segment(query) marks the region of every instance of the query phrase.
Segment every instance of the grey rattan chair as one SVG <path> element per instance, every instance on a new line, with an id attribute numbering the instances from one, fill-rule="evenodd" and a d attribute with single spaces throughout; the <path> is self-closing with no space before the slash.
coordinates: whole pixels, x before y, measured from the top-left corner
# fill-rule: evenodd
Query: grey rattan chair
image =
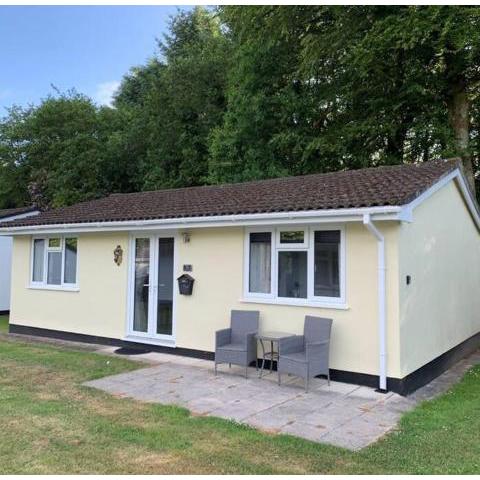
<path id="1" fill-rule="evenodd" d="M 304 336 L 298 335 L 284 338 L 279 341 L 279 359 L 277 368 L 278 372 L 278 383 L 280 386 L 282 373 L 287 373 L 299 376 L 305 379 L 305 391 L 308 391 L 308 387 L 309 379 L 319 375 L 326 375 L 330 386 L 329 361 L 329 348 L 332 320 L 328 319 L 311 316 L 305 316 Z"/>
<path id="2" fill-rule="evenodd" d="M 256 336 L 259 326 L 259 312 L 255 311 L 231 310 L 231 327 L 216 332 L 215 353 L 215 376 L 217 373 L 217 364 L 224 363 L 240 365 L 245 367 L 245 376 L 247 379 L 248 373 L 248 367 L 254 360 L 258 370 L 257 359 L 257 345 Z"/>

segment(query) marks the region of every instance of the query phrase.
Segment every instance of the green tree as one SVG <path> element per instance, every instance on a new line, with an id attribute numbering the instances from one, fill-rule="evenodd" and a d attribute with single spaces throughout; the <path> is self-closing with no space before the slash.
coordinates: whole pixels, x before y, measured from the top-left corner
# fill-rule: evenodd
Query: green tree
<path id="1" fill-rule="evenodd" d="M 330 170 L 407 161 L 421 161 L 444 156 L 461 155 L 467 175 L 478 169 L 478 106 L 480 29 L 478 7 L 423 7 L 351 6 L 345 7 L 303 6 L 291 7 L 267 6 L 263 7 L 223 7 L 221 13 L 234 41 L 235 61 L 229 77 L 228 108 L 224 123 L 214 134 L 212 144 L 212 176 L 226 179 L 242 176 L 242 164 L 259 164 L 261 159 L 251 161 L 247 145 L 260 145 L 264 150 L 262 157 L 268 164 L 259 168 L 265 176 L 284 171 L 285 165 L 290 173 Z M 248 117 L 255 121 L 255 128 L 248 129 Z M 259 68 L 265 61 L 270 63 L 269 68 Z"/>
<path id="2" fill-rule="evenodd" d="M 225 107 L 224 95 L 226 74 L 229 62 L 227 39 L 223 33 L 218 18 L 206 9 L 198 7 L 191 11 L 178 13 L 171 21 L 169 34 L 159 43 L 160 57 L 152 60 L 142 67 L 135 68 L 124 78 L 114 106 L 120 111 L 127 111 L 131 119 L 127 129 L 134 132 L 129 138 L 135 144 L 140 164 L 140 186 L 147 189 L 196 185 L 206 183 L 208 174 L 209 136 L 212 129 L 221 123 Z"/>
<path id="3" fill-rule="evenodd" d="M 43 208 L 61 206 L 96 197 L 116 188 L 110 167 L 114 161 L 112 155 L 107 156 L 107 149 L 111 145 L 112 117 L 110 109 L 97 107 L 91 100 L 73 91 L 48 97 L 36 107 L 21 108 L 13 107 L 0 125 L 0 200 L 4 206 L 24 204 L 32 201 Z"/>

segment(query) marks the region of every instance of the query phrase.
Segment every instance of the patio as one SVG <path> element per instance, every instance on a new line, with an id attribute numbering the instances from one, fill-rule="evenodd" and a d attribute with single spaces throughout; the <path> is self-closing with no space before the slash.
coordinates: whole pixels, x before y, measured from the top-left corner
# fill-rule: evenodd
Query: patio
<path id="1" fill-rule="evenodd" d="M 367 446 L 395 427 L 402 413 L 414 407 L 419 401 L 433 397 L 449 388 L 471 365 L 480 362 L 479 352 L 460 362 L 433 382 L 406 398 L 393 393 L 382 394 L 366 387 L 336 382 L 328 386 L 325 379 L 313 379 L 309 393 L 304 393 L 302 379 L 285 376 L 281 388 L 276 384 L 277 374 L 266 374 L 260 379 L 252 367 L 249 372 L 249 379 L 244 379 L 244 368 L 222 366 L 217 377 L 213 376 L 213 362 L 160 353 L 149 353 L 129 357 L 151 363 L 149 367 L 123 374 L 103 378 L 84 384 L 120 396 L 124 396 L 147 402 L 179 405 L 187 408 L 195 415 L 209 415 L 237 421 L 268 432 L 290 434 L 310 440 L 357 450 Z M 115 347 L 103 347 L 97 352 L 109 355 L 114 353 Z"/>
<path id="2" fill-rule="evenodd" d="M 276 384 L 277 374 L 265 374 L 261 380 L 256 373 L 251 367 L 248 380 L 244 378 L 244 369 L 236 366 L 221 368 L 217 377 L 213 376 L 212 362 L 163 354 L 145 354 L 160 364 L 151 367 L 90 382 L 85 385 L 99 388 L 113 394 L 130 397 L 143 401 L 184 406 L 197 415 L 210 415 L 233 420 L 273 433 L 286 433 L 316 441 L 320 441 L 352 449 L 359 449 L 374 441 L 395 425 L 402 411 L 408 408 L 408 402 L 395 394 L 380 394 L 369 388 L 334 382 L 328 388 L 326 380 L 316 379 L 311 382 L 310 392 L 304 393 L 302 380 L 285 377 L 283 387 Z"/>

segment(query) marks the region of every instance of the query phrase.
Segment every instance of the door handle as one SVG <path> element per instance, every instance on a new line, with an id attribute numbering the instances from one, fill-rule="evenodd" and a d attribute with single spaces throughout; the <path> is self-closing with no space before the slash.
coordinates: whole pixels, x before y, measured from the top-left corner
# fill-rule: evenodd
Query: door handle
<path id="1" fill-rule="evenodd" d="M 165 287 L 165 284 L 160 284 L 157 286 L 161 287 Z"/>
<path id="2" fill-rule="evenodd" d="M 149 287 L 150 286 L 149 282 L 148 284 L 143 284 L 144 287 Z"/>

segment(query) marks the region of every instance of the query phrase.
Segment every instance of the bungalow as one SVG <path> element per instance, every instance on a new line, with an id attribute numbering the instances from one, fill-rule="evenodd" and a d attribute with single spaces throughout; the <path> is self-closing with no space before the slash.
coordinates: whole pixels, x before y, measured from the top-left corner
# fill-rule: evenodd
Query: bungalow
<path id="1" fill-rule="evenodd" d="M 478 208 L 467 186 L 458 160 L 449 160 L 248 182 L 238 184 L 185 188 L 129 194 L 117 194 L 9 222 L 0 229 L 0 233 L 14 236 L 12 291 L 10 325 L 12 332 L 118 345 L 147 346 L 152 349 L 207 358 L 213 358 L 215 331 L 228 326 L 230 309 L 260 311 L 260 329 L 302 333 L 305 314 L 333 318 L 330 358 L 331 376 L 339 380 L 374 386 L 406 394 L 423 385 L 480 344 L 480 220 Z M 185 272 L 194 279 L 191 295 L 181 294 L 176 279 Z"/>
<path id="2" fill-rule="evenodd" d="M 8 313 L 10 306 L 10 277 L 11 267 L 12 245 L 13 243 L 12 238 L 3 236 L 0 239 L 0 313 Z M 38 214 L 38 210 L 33 207 L 22 207 L 18 208 L 4 209 L 0 210 L 0 223 L 14 220 Z"/>

